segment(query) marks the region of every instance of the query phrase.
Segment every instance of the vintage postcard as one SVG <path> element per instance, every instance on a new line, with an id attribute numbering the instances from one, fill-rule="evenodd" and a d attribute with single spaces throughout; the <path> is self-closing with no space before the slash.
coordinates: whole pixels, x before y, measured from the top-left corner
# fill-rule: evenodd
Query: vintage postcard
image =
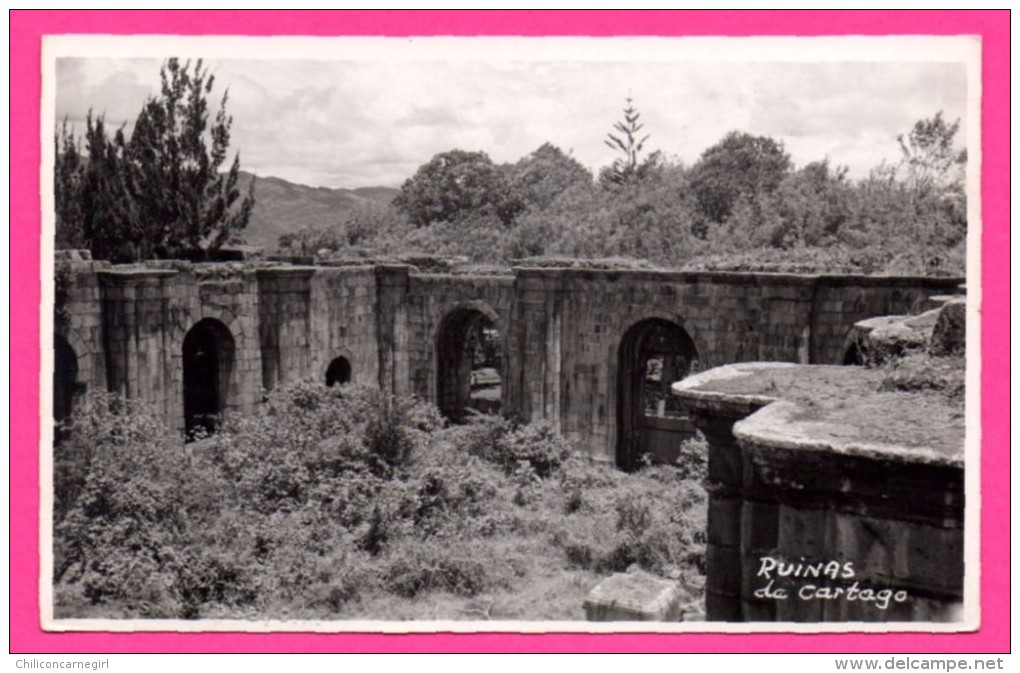
<path id="1" fill-rule="evenodd" d="M 248 36 L 78 34 L 41 36 L 38 612 L 42 632 L 523 633 L 576 634 L 788 633 L 975 634 L 983 625 L 982 418 L 983 65 L 981 35 L 673 36 Z"/>

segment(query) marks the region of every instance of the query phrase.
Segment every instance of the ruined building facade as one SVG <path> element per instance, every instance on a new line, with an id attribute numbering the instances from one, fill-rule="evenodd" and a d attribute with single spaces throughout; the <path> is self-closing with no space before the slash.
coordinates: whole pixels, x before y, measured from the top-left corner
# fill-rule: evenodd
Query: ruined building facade
<path id="1" fill-rule="evenodd" d="M 526 420 L 545 419 L 595 459 L 628 466 L 644 453 L 671 444 L 671 434 L 689 432 L 690 425 L 662 410 L 667 402 L 648 399 L 648 380 L 663 382 L 722 364 L 752 361 L 841 364 L 853 357 L 852 326 L 864 318 L 914 312 L 932 295 L 955 292 L 961 279 L 520 268 L 507 275 L 482 276 L 420 273 L 405 265 L 319 266 L 171 263 L 129 267 L 74 261 L 58 273 L 54 330 L 54 414 L 63 418 L 86 390 L 108 390 L 151 403 L 169 426 L 183 432 L 220 413 L 249 412 L 268 391 L 286 382 L 307 379 L 375 384 L 397 395 L 412 394 L 433 402 L 453 419 L 470 403 L 472 371 L 465 344 L 469 332 L 484 323 L 499 338 L 499 408 L 503 414 Z"/>

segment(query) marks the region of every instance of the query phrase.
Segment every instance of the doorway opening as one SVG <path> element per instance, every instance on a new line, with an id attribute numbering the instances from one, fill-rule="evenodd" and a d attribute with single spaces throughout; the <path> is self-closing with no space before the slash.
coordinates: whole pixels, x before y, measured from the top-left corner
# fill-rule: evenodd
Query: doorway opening
<path id="1" fill-rule="evenodd" d="M 492 319 L 480 311 L 473 309 L 457 309 L 446 316 L 441 323 L 437 336 L 437 405 L 445 417 L 452 422 L 462 422 L 472 411 L 489 414 L 498 414 L 501 408 L 502 388 L 502 357 L 501 336 Z"/>
<path id="2" fill-rule="evenodd" d="M 191 439 L 197 430 L 211 433 L 215 431 L 221 414 L 226 408 L 229 396 L 234 363 L 234 341 L 228 328 L 221 322 L 215 319 L 207 318 L 196 323 L 185 336 L 183 347 L 183 383 L 186 438 Z"/>
<path id="3" fill-rule="evenodd" d="M 326 385 L 329 387 L 345 384 L 351 381 L 352 369 L 349 360 L 343 357 L 337 357 L 330 362 L 326 372 Z"/>
<path id="4" fill-rule="evenodd" d="M 54 334 L 53 404 L 53 418 L 58 427 L 56 435 L 57 440 L 62 438 L 59 426 L 70 418 L 74 407 L 75 399 L 79 391 L 78 376 L 78 361 L 76 353 L 64 337 Z"/>
<path id="5" fill-rule="evenodd" d="M 619 351 L 618 387 L 618 426 L 617 463 L 622 469 L 633 470 L 646 461 L 674 464 L 678 457 L 681 443 L 695 434 L 694 424 L 683 411 L 678 400 L 670 391 L 671 385 L 698 370 L 698 356 L 693 340 L 681 326 L 668 320 L 653 318 L 636 323 L 624 334 Z"/>

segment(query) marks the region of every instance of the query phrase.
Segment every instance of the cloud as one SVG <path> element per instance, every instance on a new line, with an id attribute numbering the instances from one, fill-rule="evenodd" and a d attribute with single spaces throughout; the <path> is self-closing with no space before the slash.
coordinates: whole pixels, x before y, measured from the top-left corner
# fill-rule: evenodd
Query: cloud
<path id="1" fill-rule="evenodd" d="M 950 63 L 762 63 L 394 61 L 208 60 L 207 64 L 216 79 L 214 101 L 229 87 L 228 111 L 233 117 L 231 147 L 241 152 L 243 168 L 303 183 L 328 187 L 398 186 L 433 155 L 453 148 L 485 151 L 497 162 L 515 161 L 548 141 L 571 153 L 593 171 L 616 158 L 603 141 L 631 95 L 651 138 L 647 146 L 690 164 L 732 129 L 781 139 L 797 165 L 826 158 L 860 176 L 884 159 L 897 158 L 896 135 L 909 131 L 914 122 L 942 110 L 950 120 L 963 116 L 966 87 L 964 67 Z M 82 120 L 89 107 L 106 114 L 110 124 L 132 121 L 147 96 L 157 92 L 160 61 L 153 59 L 73 59 L 60 59 L 57 66 L 57 119 Z"/>
<path id="2" fill-rule="evenodd" d="M 125 122 L 133 122 L 146 99 L 159 91 L 159 62 L 151 59 L 102 59 L 60 58 L 56 64 L 56 118 L 82 122 L 91 108 L 97 116 L 104 115 L 110 125 L 119 125 Z"/>

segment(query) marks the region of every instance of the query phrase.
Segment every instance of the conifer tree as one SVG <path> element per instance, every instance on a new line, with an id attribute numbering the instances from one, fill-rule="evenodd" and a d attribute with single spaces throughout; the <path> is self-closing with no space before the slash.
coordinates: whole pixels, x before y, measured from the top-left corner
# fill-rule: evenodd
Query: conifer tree
<path id="1" fill-rule="evenodd" d="M 243 198 L 239 186 L 240 159 L 236 153 L 228 171 L 220 171 L 227 158 L 232 120 L 226 111 L 227 94 L 223 96 L 211 124 L 208 98 L 215 80 L 199 59 L 193 67 L 172 57 L 160 68 L 161 92 L 145 102 L 128 139 L 123 126 L 109 138 L 102 117 L 88 116 L 85 143 L 86 156 L 76 156 L 77 139 L 65 132 L 59 143 L 55 179 L 58 241 L 88 245 L 95 258 L 129 262 L 151 258 L 204 257 L 232 240 L 248 223 L 254 203 L 254 180 Z"/>
<path id="2" fill-rule="evenodd" d="M 643 178 L 658 166 L 661 154 L 655 151 L 642 161 L 638 158 L 651 134 L 640 135 L 645 125 L 640 121 L 640 114 L 634 106 L 632 98 L 628 97 L 623 111 L 624 119 L 613 124 L 616 134 L 608 133 L 604 143 L 612 149 L 621 152 L 624 156 L 615 160 L 609 167 L 604 168 L 600 174 L 600 180 L 603 185 L 623 185 L 632 183 Z"/>

